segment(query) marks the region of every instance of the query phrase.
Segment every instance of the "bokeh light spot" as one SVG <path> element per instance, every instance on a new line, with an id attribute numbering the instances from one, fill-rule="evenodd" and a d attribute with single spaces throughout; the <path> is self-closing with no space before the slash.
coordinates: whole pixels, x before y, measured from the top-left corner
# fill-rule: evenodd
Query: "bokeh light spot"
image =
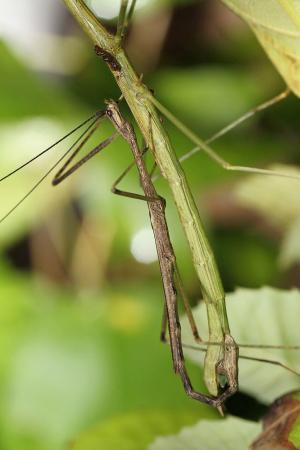
<path id="1" fill-rule="evenodd" d="M 131 252 L 135 259 L 139 262 L 145 264 L 149 264 L 157 260 L 157 255 L 155 243 L 152 229 L 149 227 L 140 229 L 133 237 L 131 244 Z"/>

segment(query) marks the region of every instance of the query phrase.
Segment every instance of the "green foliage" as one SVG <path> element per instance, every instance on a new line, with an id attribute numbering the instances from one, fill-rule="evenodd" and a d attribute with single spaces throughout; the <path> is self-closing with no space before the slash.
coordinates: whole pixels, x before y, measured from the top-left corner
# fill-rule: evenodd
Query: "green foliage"
<path id="1" fill-rule="evenodd" d="M 258 175 L 252 175 L 239 182 L 235 189 L 235 194 L 240 204 L 256 211 L 263 216 L 265 220 L 283 230 L 284 236 L 281 246 L 279 261 L 282 268 L 286 269 L 300 260 L 300 251 L 299 224 L 300 210 L 298 198 L 298 191 L 299 181 L 282 177 L 265 177 Z M 273 165 L 271 169 L 294 176 L 299 176 L 300 172 L 298 168 L 294 166 L 282 165 Z"/>
<path id="2" fill-rule="evenodd" d="M 255 175 L 251 175 L 239 182 L 235 190 L 236 195 L 238 199 L 243 205 L 254 209 L 265 216 L 272 224 L 284 227 L 289 225 L 300 216 L 300 207 L 298 199 L 297 190 L 300 182 L 296 179 L 291 179 L 283 177 Z M 300 176 L 300 171 L 298 167 L 280 164 L 270 166 L 270 169 L 280 173 L 298 177 Z"/>
<path id="3" fill-rule="evenodd" d="M 285 235 L 282 242 L 279 263 L 283 269 L 287 269 L 296 264 L 299 264 L 300 260 L 300 218 L 293 221 L 286 231 Z"/>
<path id="4" fill-rule="evenodd" d="M 30 249 L 43 226 L 48 230 L 55 250 L 61 251 L 61 241 L 66 243 L 61 259 L 50 259 L 46 245 L 38 245 L 39 256 L 46 259 L 44 278 L 57 266 L 62 265 L 73 285 L 65 289 L 60 279 L 53 285 L 39 277 L 40 268 L 32 250 L 30 271 L 23 275 L 4 265 L 0 266 L 0 395 L 0 447 L 6 450 L 63 450 L 73 443 L 77 445 L 103 440 L 116 448 L 146 446 L 159 435 L 177 433 L 182 426 L 194 423 L 200 418 L 215 418 L 214 431 L 221 429 L 215 412 L 186 398 L 178 377 L 173 374 L 169 348 L 159 343 L 163 294 L 156 265 L 142 267 L 130 255 L 130 241 L 134 233 L 149 222 L 145 204 L 110 195 L 110 186 L 131 159 L 127 146 L 119 138 L 109 150 L 96 158 L 60 188 L 52 189 L 49 179 L 1 228 L 0 241 L 3 261 L 11 250 L 18 254 L 13 263 L 24 254 L 18 249 L 19 239 L 27 239 Z M 1 99 L 0 112 L 1 176 L 44 148 L 102 105 L 105 97 L 117 98 L 119 94 L 107 69 L 94 55 L 91 46 L 85 49 L 86 62 L 76 74 L 60 77 L 35 73 L 18 60 L 5 45 L 1 44 Z M 222 126 L 281 89 L 278 79 L 265 67 L 255 44 L 237 27 L 227 39 L 216 39 L 213 48 L 202 38 L 212 62 L 222 55 L 222 63 L 201 65 L 203 55 L 195 41 L 192 48 L 200 59 L 186 65 L 170 64 L 162 51 L 162 68 L 156 66 L 155 75 L 144 73 L 144 80 L 164 103 L 205 138 Z M 201 209 L 207 232 L 221 262 L 222 274 L 233 285 L 240 283 L 251 285 L 282 282 L 275 264 L 277 249 L 257 233 L 230 225 L 223 229 L 206 202 L 208 189 L 221 189 L 236 180 L 237 175 L 226 173 L 202 154 L 185 163 L 185 169 Z M 298 131 L 299 110 L 296 101 L 280 106 L 259 115 L 213 147 L 233 163 L 263 166 L 268 162 L 293 156 L 293 140 L 281 132 L 294 124 L 291 136 Z M 239 299 L 233 308 L 228 303 L 234 333 L 240 336 L 242 326 L 248 332 L 239 339 L 268 343 L 277 338 L 279 343 L 295 343 L 298 312 L 295 303 L 299 295 L 264 290 L 255 292 L 240 291 L 232 297 Z M 269 195 L 265 202 L 276 206 L 260 211 L 268 220 L 278 214 L 278 226 L 287 230 L 281 257 L 284 267 L 298 261 L 298 186 L 289 180 L 284 182 L 293 189 L 277 187 L 277 178 L 259 177 L 269 184 L 258 188 L 254 196 L 259 199 Z M 242 389 L 264 400 L 297 385 L 296 379 L 279 368 L 240 361 Z M 1 216 L 19 199 L 68 146 L 70 139 L 53 153 L 1 186 Z M 171 234 L 187 289 L 192 299 L 199 298 L 199 288 L 190 265 L 190 255 L 178 223 L 177 215 L 164 182 L 157 181 L 158 191 L 167 199 L 167 211 Z M 79 257 L 81 278 L 85 278 L 94 266 L 100 288 L 82 288 L 70 268 L 75 265 L 80 227 L 70 203 L 76 204 L 88 235 L 104 236 L 99 259 Z M 190 143 L 165 121 L 175 148 L 180 153 L 191 148 Z M 197 388 L 203 390 L 201 369 L 191 364 L 191 374 Z M 134 171 L 123 185 L 124 189 L 139 191 L 138 181 Z M 294 364 L 294 356 L 282 351 L 267 356 Z M 229 442 L 238 422 L 223 422 L 228 428 L 223 438 Z M 106 125 L 91 145 L 112 131 Z M 172 2 L 160 2 L 156 6 L 163 9 Z M 241 304 L 241 318 L 236 311 L 236 304 Z M 288 333 L 281 319 L 291 324 Z M 198 327 L 203 330 L 204 313 Z M 57 224 L 61 224 L 61 233 L 56 233 Z M 93 228 L 85 227 L 92 218 Z M 196 445 L 202 440 L 196 432 Z M 272 307 L 264 306 L 269 299 Z M 279 302 L 275 308 L 274 296 Z M 273 330 L 270 336 L 265 329 Z"/>
<path id="5" fill-rule="evenodd" d="M 257 83 L 255 74 L 250 75 L 242 69 L 210 65 L 206 67 L 186 68 L 182 69 L 174 68 L 157 73 L 153 78 L 151 82 L 162 103 L 167 105 L 172 112 L 179 117 L 184 117 L 191 127 L 211 133 L 243 114 L 255 104 L 272 95 L 273 88 L 272 83 L 267 86 Z M 184 89 L 179 89 L 180 86 L 184 86 Z M 269 89 L 269 94 L 265 91 Z"/>
<path id="6" fill-rule="evenodd" d="M 300 418 L 298 418 L 296 422 L 293 425 L 292 431 L 290 432 L 289 436 L 289 440 L 295 447 L 299 449 L 300 447 Z"/>
<path id="7" fill-rule="evenodd" d="M 6 450 L 23 450 L 30 441 L 31 448 L 48 449 L 60 449 L 63 443 L 69 440 L 81 430 L 97 420 L 104 419 L 114 414 L 128 411 L 153 408 L 172 408 L 176 418 L 177 410 L 185 409 L 187 418 L 197 410 L 196 405 L 187 399 L 178 379 L 173 372 L 168 348 L 159 342 L 160 305 L 161 293 L 155 289 L 151 290 L 136 286 L 125 294 L 125 290 L 106 291 L 99 295 L 82 295 L 77 298 L 74 293 L 51 288 L 43 283 L 33 283 L 2 266 L 0 287 L 1 307 L 0 351 L 0 372 L 2 401 L 0 410 L 1 428 L 1 441 Z M 204 407 L 205 417 L 211 416 L 210 408 Z M 193 371 L 199 376 L 199 370 Z"/>
<path id="8" fill-rule="evenodd" d="M 184 426 L 192 425 L 201 418 L 206 418 L 215 416 L 208 410 L 200 406 L 197 412 L 192 413 L 187 411 L 174 412 L 164 410 L 150 411 L 141 411 L 114 418 L 104 422 L 97 426 L 87 431 L 74 441 L 72 448 L 74 450 L 95 450 L 99 449 L 112 450 L 122 449 L 131 450 L 146 450 L 149 444 L 154 440 L 156 436 L 161 436 L 178 432 Z"/>
<path id="9" fill-rule="evenodd" d="M 158 438 L 153 444 L 148 447 L 148 450 L 196 450 L 200 448 L 203 450 L 214 450 L 218 449 L 227 450 L 246 450 L 259 432 L 260 428 L 259 424 L 232 417 L 229 417 L 224 420 L 218 421 L 210 421 L 202 420 L 193 426 L 184 428 L 177 434 L 173 436 Z"/>
<path id="10" fill-rule="evenodd" d="M 227 295 L 227 308 L 230 319 L 232 334 L 238 344 L 267 345 L 296 345 L 298 341 L 298 329 L 297 322 L 300 312 L 300 294 L 298 290 L 285 291 L 265 287 L 255 290 L 238 288 L 234 293 Z M 245 392 L 264 402 L 269 402 L 280 395 L 299 386 L 299 376 L 289 372 L 283 368 L 272 364 L 263 363 L 259 361 L 250 361 L 240 358 L 239 365 L 239 384 L 240 390 Z M 266 359 L 280 362 L 294 369 L 299 371 L 299 352 L 286 349 L 276 349 L 244 348 L 240 347 L 240 355 Z M 194 309 L 194 314 L 201 336 L 206 340 L 207 328 L 204 305 L 202 303 Z M 183 339 L 185 343 L 193 344 L 193 338 L 186 317 L 183 324 Z M 199 351 L 187 349 L 187 356 L 200 365 L 203 358 Z"/>
<path id="11" fill-rule="evenodd" d="M 292 423 L 290 433 L 289 431 L 288 439 L 296 448 L 300 448 L 300 418 L 299 409 L 298 412 L 298 416 L 294 422 Z M 298 390 L 297 392 L 291 394 L 292 401 L 297 401 L 299 406 L 300 398 L 300 393 Z"/>
<path id="12" fill-rule="evenodd" d="M 245 2 L 242 0 L 224 0 L 222 1 L 245 20 L 252 29 L 258 39 L 277 69 L 281 74 L 290 88 L 296 95 L 300 95 L 299 75 L 300 65 L 300 53 L 299 49 L 300 37 L 300 15 L 299 2 L 296 0 L 266 0 L 263 2 L 256 0 L 249 2 Z"/>
<path id="13" fill-rule="evenodd" d="M 79 105 L 65 90 L 60 89 L 58 85 L 54 87 L 48 86 L 46 90 L 44 84 L 38 77 L 31 72 L 15 57 L 12 54 L 4 43 L 0 41 L 0 50 L 2 70 L 0 75 L 1 85 L 1 101 L 0 116 L 1 120 L 11 120 L 22 119 L 34 116 L 58 116 L 65 117 L 69 115 L 74 115 Z"/>

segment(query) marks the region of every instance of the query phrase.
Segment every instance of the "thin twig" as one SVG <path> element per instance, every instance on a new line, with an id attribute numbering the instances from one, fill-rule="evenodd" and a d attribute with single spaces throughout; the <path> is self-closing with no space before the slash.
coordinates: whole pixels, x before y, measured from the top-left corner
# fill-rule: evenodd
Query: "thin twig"
<path id="1" fill-rule="evenodd" d="M 126 23 L 127 22 L 126 15 L 127 8 L 128 4 L 128 0 L 121 0 L 120 8 L 118 18 L 117 30 L 116 35 L 116 40 L 119 44 L 122 41 L 124 34 Z"/>

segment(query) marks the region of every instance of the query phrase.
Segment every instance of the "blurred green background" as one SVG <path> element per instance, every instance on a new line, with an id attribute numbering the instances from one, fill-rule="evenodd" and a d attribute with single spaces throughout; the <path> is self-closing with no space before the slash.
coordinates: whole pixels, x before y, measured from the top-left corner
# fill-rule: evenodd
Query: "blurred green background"
<path id="1" fill-rule="evenodd" d="M 199 405 L 185 397 L 180 381 L 173 373 L 169 350 L 159 342 L 163 297 L 158 264 L 154 261 L 147 208 L 143 202 L 112 196 L 109 188 L 131 159 L 131 152 L 120 139 L 59 187 L 52 189 L 50 176 L 0 227 L 1 260 L 0 265 L 0 448 L 4 450 L 56 450 L 64 448 L 83 430 L 96 423 L 130 412 L 156 410 L 184 411 L 197 417 Z M 126 44 L 131 61 L 160 101 L 202 137 L 206 138 L 248 110 L 283 90 L 284 85 L 247 27 L 217 0 L 195 1 L 170 1 L 153 1 L 137 11 Z M 0 85 L 0 167 L 2 176 L 60 138 L 63 134 L 102 107 L 105 98 L 118 98 L 119 92 L 106 66 L 95 55 L 92 47 L 59 0 L 33 0 L 8 2 L 1 0 Z M 253 287 L 268 285 L 279 287 L 299 286 L 299 267 L 295 263 L 282 270 L 279 263 L 280 246 L 286 231 L 283 225 L 269 221 L 267 216 L 240 204 L 234 195 L 235 185 L 248 176 L 226 172 L 200 153 L 183 164 L 217 259 L 226 291 L 232 291 L 236 286 Z M 283 102 L 259 114 L 216 143 L 214 147 L 224 158 L 235 164 L 264 167 L 273 162 L 299 164 L 298 139 L 299 101 L 292 96 Z M 72 142 L 70 138 L 51 152 L 0 185 L 0 211 L 2 217 L 49 168 Z M 160 178 L 155 185 L 166 201 L 170 232 L 186 288 L 193 305 L 201 298 L 199 284 L 193 270 L 189 251 L 166 183 Z M 98 13 L 109 29 L 115 27 L 113 2 L 88 2 Z M 178 156 L 193 147 L 187 139 L 165 121 L 165 125 Z M 124 190 L 139 191 L 138 180 L 134 170 L 123 183 Z M 199 368 L 189 365 L 196 387 L 203 389 Z M 90 146 L 112 133 L 111 126 L 105 124 Z"/>

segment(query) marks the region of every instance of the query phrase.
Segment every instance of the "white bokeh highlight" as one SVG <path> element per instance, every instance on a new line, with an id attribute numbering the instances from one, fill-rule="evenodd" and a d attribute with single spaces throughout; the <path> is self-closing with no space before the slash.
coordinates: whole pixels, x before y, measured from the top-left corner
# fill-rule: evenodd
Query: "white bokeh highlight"
<path id="1" fill-rule="evenodd" d="M 156 249 L 155 242 L 152 229 L 149 227 L 145 227 L 136 232 L 133 237 L 131 243 L 131 252 L 135 259 L 139 262 L 145 264 L 149 264 L 155 262 L 157 259 L 157 254 Z"/>
<path id="2" fill-rule="evenodd" d="M 106 19 L 111 19 L 117 16 L 119 11 L 120 5 L 120 0 L 105 0 L 107 1 L 99 0 L 89 0 L 85 2 L 93 12 L 99 17 Z M 153 2 L 153 0 L 137 0 L 136 5 L 136 9 L 138 9 L 146 6 Z"/>

